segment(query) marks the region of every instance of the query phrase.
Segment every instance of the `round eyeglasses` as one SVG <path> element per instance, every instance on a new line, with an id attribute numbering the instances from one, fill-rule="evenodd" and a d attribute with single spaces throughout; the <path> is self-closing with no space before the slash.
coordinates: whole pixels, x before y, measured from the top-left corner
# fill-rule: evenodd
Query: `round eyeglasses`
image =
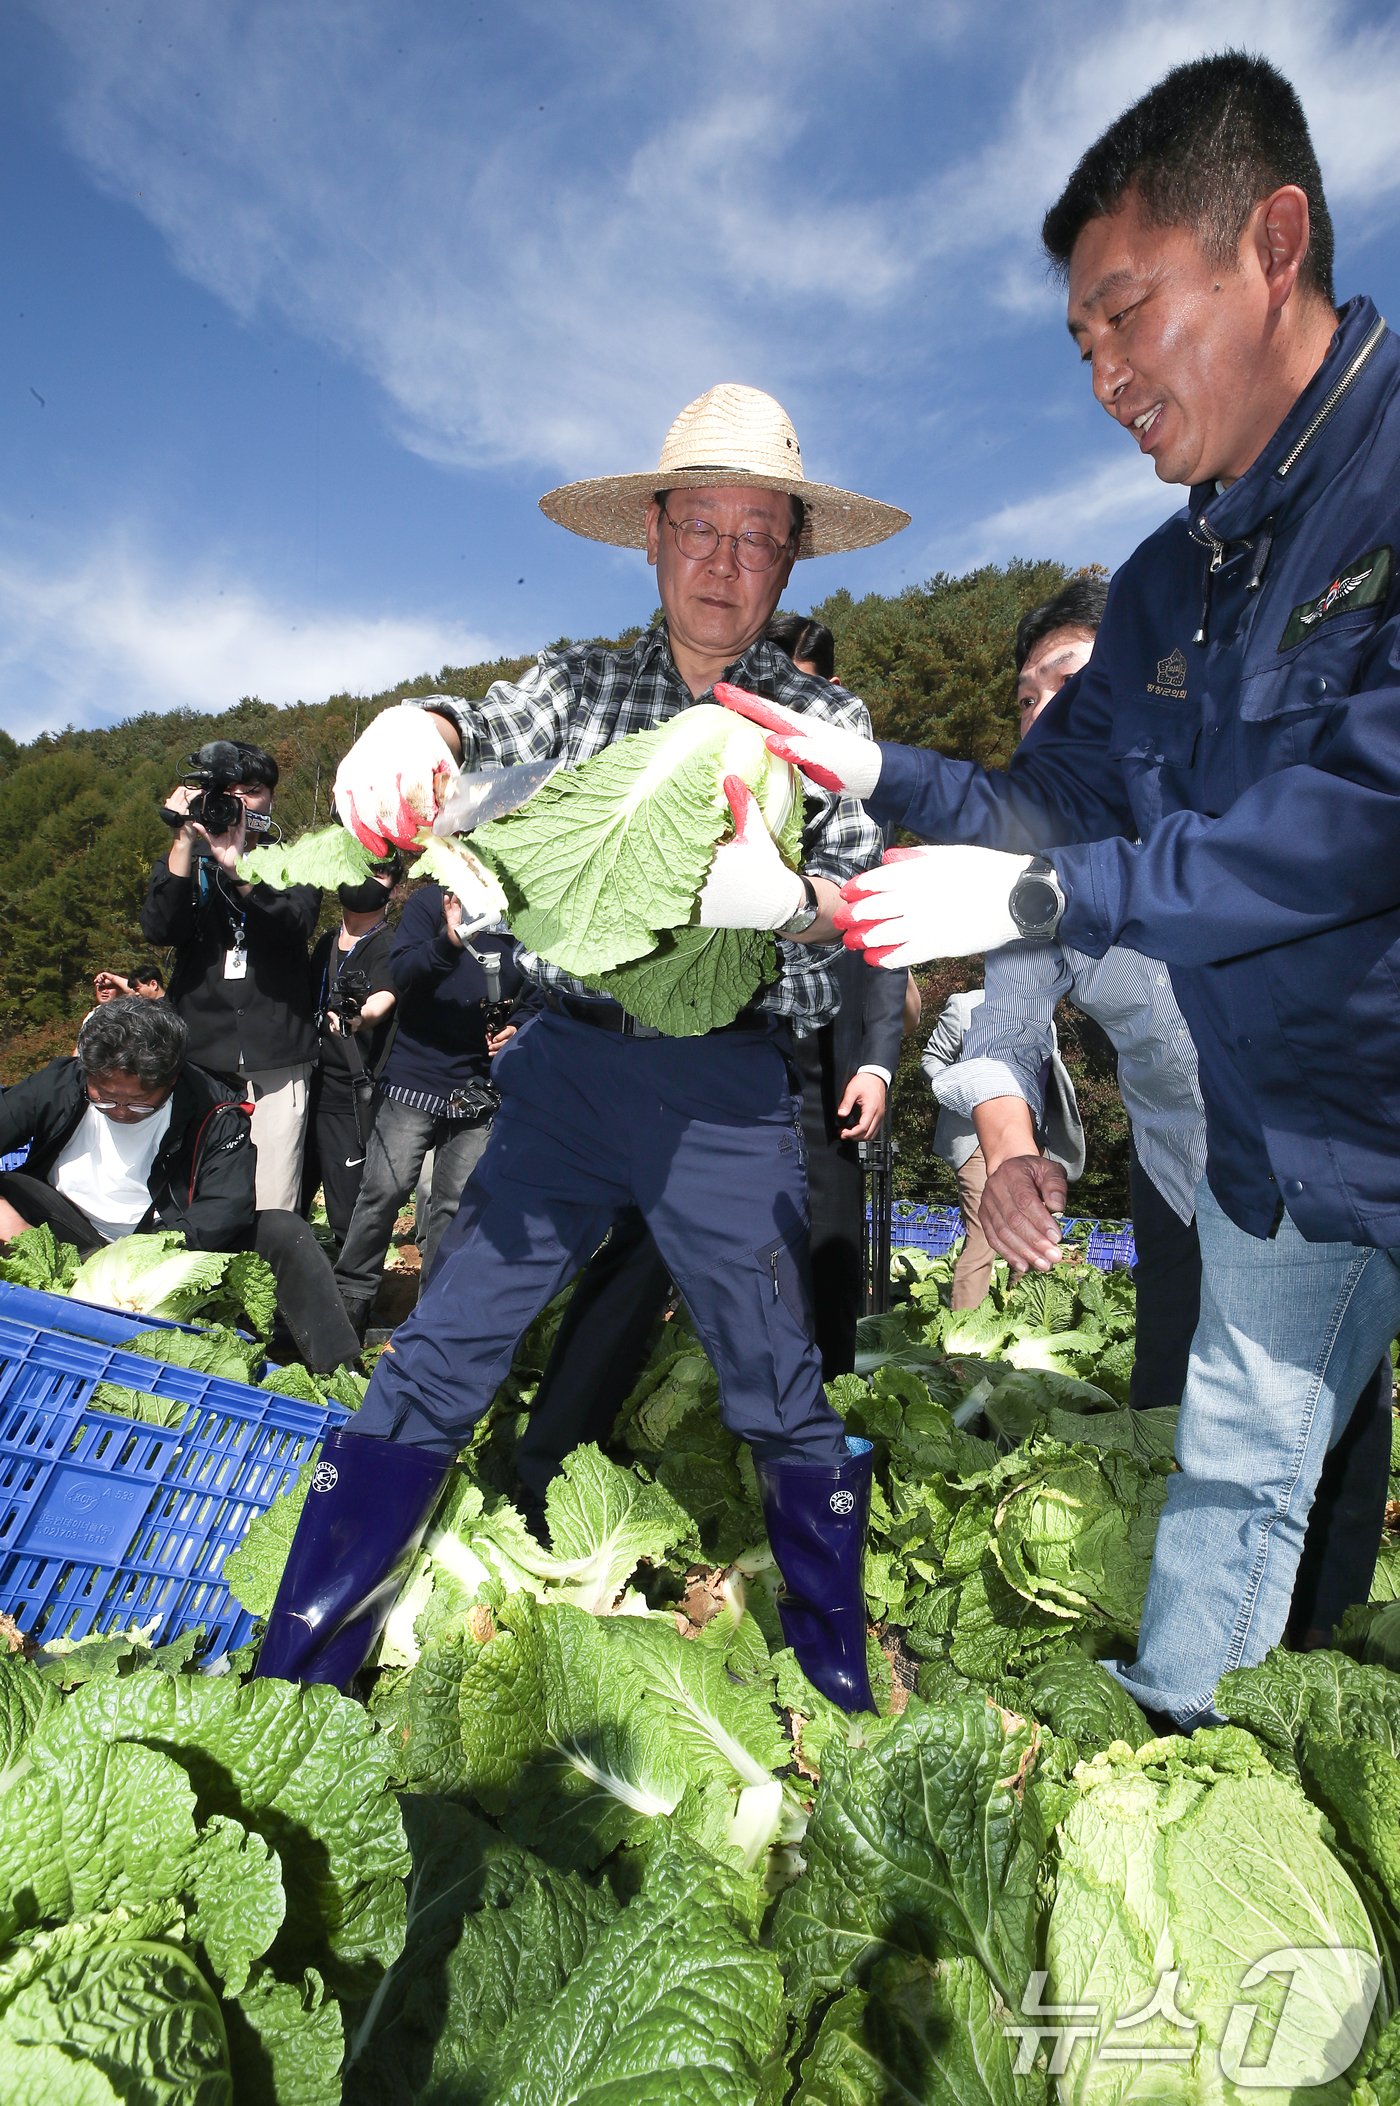
<path id="1" fill-rule="evenodd" d="M 772 568 L 790 544 L 791 537 L 781 542 L 768 533 L 748 531 L 738 535 L 723 534 L 710 522 L 701 519 L 673 520 L 663 506 L 661 516 L 674 533 L 679 552 L 690 560 L 703 561 L 710 557 L 723 540 L 732 543 L 736 564 L 749 572 L 761 572 Z"/>
<path id="2" fill-rule="evenodd" d="M 156 1102 L 144 1104 L 122 1099 L 104 1099 L 91 1093 L 95 1085 L 89 1081 L 87 1088 L 87 1099 L 89 1108 L 109 1116 L 115 1112 L 139 1120 L 152 1116 L 165 1106 L 173 1090 L 173 1084 L 162 1090 Z"/>

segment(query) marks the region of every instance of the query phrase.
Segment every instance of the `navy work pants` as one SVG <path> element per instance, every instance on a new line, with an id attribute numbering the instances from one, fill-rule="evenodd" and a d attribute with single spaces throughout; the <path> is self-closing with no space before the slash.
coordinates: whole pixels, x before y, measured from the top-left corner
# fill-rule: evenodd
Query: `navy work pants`
<path id="1" fill-rule="evenodd" d="M 1184 1223 L 1144 1170 L 1130 1139 L 1129 1182 L 1132 1221 L 1137 1258 L 1133 1273 L 1136 1296 L 1136 1351 L 1130 1386 L 1130 1403 L 1137 1409 L 1179 1406 L 1184 1390 L 1192 1340 L 1200 1314 L 1201 1256 L 1195 1217 Z"/>
<path id="2" fill-rule="evenodd" d="M 452 1455 L 488 1405 L 530 1320 L 586 1261 L 629 1203 L 639 1208 L 718 1372 L 723 1421 L 761 1457 L 840 1467 L 848 1457 L 841 1423 L 825 1397 L 811 1324 L 806 1175 L 798 1109 L 776 1032 L 739 1029 L 692 1039 L 630 1038 L 565 1015 L 548 1013 L 532 1018 L 498 1057 L 492 1072 L 502 1100 L 493 1130 L 418 1306 L 379 1361 L 355 1429 Z"/>

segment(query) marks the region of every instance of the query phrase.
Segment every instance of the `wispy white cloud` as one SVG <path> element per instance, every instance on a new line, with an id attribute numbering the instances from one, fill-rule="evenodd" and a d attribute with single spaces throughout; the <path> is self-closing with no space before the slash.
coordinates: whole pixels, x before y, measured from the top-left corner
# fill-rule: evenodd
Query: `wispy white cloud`
<path id="1" fill-rule="evenodd" d="M 1121 460 L 1106 460 L 1055 486 L 1001 506 L 959 528 L 954 536 L 929 550 L 929 569 L 963 570 L 1024 556 L 1053 557 L 1074 566 L 1097 562 L 1112 568 L 1149 531 L 1178 508 L 1182 495 L 1159 484 L 1141 459 L 1125 457 Z"/>
<path id="2" fill-rule="evenodd" d="M 912 271 L 894 201 L 833 199 L 806 174 L 813 133 L 778 66 L 777 25 L 792 18 L 771 3 L 731 11 L 708 36 L 651 15 L 644 38 L 629 34 L 630 8 L 590 7 L 591 68 L 536 107 L 516 80 L 501 82 L 443 32 L 445 17 L 418 9 L 402 19 L 362 0 L 309 0 L 292 12 L 270 0 L 151 0 L 139 19 L 120 9 L 96 16 L 83 0 L 48 0 L 43 12 L 69 39 L 73 83 L 65 121 L 70 144 L 104 182 L 157 225 L 181 268 L 246 318 L 267 306 L 368 371 L 385 390 L 402 437 L 426 455 L 473 464 L 526 462 L 572 472 L 630 457 L 642 431 L 652 448 L 687 386 L 823 367 L 825 350 L 786 323 L 793 301 L 834 316 L 886 302 Z M 814 4 L 803 16 L 803 36 L 829 50 L 854 34 L 834 5 Z M 539 32 L 557 67 L 572 30 L 551 13 Z"/>
<path id="3" fill-rule="evenodd" d="M 29 0 L 64 42 L 66 139 L 94 177 L 156 227 L 179 268 L 249 324 L 272 315 L 372 379 L 403 445 L 437 463 L 521 472 L 521 485 L 646 465 L 679 403 L 721 377 L 767 385 L 793 409 L 811 473 L 906 501 L 919 519 L 889 578 L 918 575 L 914 538 L 936 517 L 925 570 L 1033 552 L 1114 561 L 1172 502 L 1135 457 L 1101 467 L 1036 239 L 1042 210 L 1102 124 L 1177 61 L 1232 41 L 1269 52 L 1301 85 L 1335 204 L 1367 231 L 1395 217 L 1400 173 L 1391 114 L 1400 98 L 1400 21 L 1342 0 L 1152 0 L 1115 12 L 1081 0 L 1029 17 L 1022 0 L 912 0 L 893 9 L 822 0 L 717 0 L 708 9 L 637 9 L 633 0 L 513 0 L 508 11 L 373 0 L 144 0 L 140 11 L 77 0 Z M 412 614 L 298 616 L 247 583 L 234 636 L 201 611 L 212 589 L 130 556 L 117 582 L 80 549 L 46 579 L 0 561 L 0 603 L 12 621 L 0 664 L 42 620 L 59 717 L 109 655 L 124 671 L 118 710 L 142 706 L 145 681 L 173 700 L 363 685 L 488 648 Z M 913 81 L 938 88 L 940 121 L 926 121 Z M 859 123 L 833 126 L 833 83 Z M 102 610 L 105 594 L 137 611 L 128 625 Z M 81 611 L 65 639 L 64 591 Z"/>
<path id="4" fill-rule="evenodd" d="M 1389 13 L 1377 19 L 1347 0 L 1281 6 L 1276 0 L 1234 0 L 1225 14 L 1215 0 L 1174 0 L 1110 14 L 1082 2 L 1039 18 L 1022 73 L 1000 120 L 967 156 L 938 172 L 913 210 L 927 217 L 932 258 L 1009 250 L 1016 259 L 1001 284 L 1007 306 L 1030 307 L 1036 281 L 1044 282 L 1038 252 L 1039 221 L 1078 159 L 1111 119 L 1175 65 L 1228 46 L 1262 52 L 1299 85 L 1332 205 L 1393 211 L 1400 164 L 1393 150 L 1393 114 L 1400 91 L 1400 23 Z"/>
<path id="5" fill-rule="evenodd" d="M 207 562 L 197 570 L 176 570 L 118 534 L 58 569 L 0 549 L 0 724 L 23 740 L 70 723 L 108 724 L 139 713 L 185 707 L 216 711 L 249 694 L 276 705 L 300 699 L 318 701 L 335 692 L 371 693 L 423 671 L 493 659 L 509 646 L 449 623 L 398 612 L 377 617 L 335 608 L 298 608 Z"/>
<path id="6" fill-rule="evenodd" d="M 826 473 L 835 473 L 852 360 L 932 371 L 987 330 L 1034 327 L 1053 305 L 1035 243 L 1041 209 L 1102 123 L 1173 63 L 1231 40 L 1266 50 L 1303 82 L 1323 161 L 1339 202 L 1390 198 L 1400 180 L 1390 118 L 1400 91 L 1400 26 L 1347 5 L 1238 0 L 1224 20 L 1216 0 L 1162 0 L 1111 16 L 1084 0 L 1038 18 L 979 126 L 974 115 L 951 159 L 936 136 L 871 183 L 823 130 L 832 77 L 884 78 L 893 115 L 901 70 L 930 49 L 983 49 L 1025 23 L 1021 9 L 949 3 L 881 10 L 810 0 L 798 23 L 781 0 L 637 16 L 630 0 L 519 5 L 510 61 L 472 11 L 356 0 L 145 0 L 142 9 L 93 10 L 88 0 L 34 0 L 69 44 L 72 86 L 65 122 L 74 151 L 159 228 L 180 266 L 246 318 L 268 307 L 372 375 L 406 444 L 434 459 L 580 473 L 646 460 L 681 399 L 722 376 L 807 395 Z M 928 300 L 961 314 L 961 329 L 927 330 Z"/>

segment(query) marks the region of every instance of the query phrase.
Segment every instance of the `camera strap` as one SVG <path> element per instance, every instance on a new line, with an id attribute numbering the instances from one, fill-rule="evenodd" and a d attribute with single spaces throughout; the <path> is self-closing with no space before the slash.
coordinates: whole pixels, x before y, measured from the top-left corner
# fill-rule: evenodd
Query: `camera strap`
<path id="1" fill-rule="evenodd" d="M 252 1101 L 233 1099 L 218 1102 L 207 1111 L 197 1130 L 192 1152 L 186 1204 L 192 1203 L 207 1129 L 210 1123 L 219 1112 L 235 1109 L 246 1114 L 250 1122 L 255 1108 Z"/>

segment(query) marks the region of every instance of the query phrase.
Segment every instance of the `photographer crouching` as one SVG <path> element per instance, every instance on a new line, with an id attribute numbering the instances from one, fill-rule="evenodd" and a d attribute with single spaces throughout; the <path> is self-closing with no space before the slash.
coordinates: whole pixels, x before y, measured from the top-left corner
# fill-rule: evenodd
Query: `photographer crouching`
<path id="1" fill-rule="evenodd" d="M 240 741 L 214 740 L 198 749 L 189 775 L 171 792 L 161 815 L 176 832 L 172 847 L 153 869 L 139 922 L 149 943 L 175 951 L 168 999 L 188 1027 L 190 1058 L 216 1074 L 241 1080 L 241 1094 L 252 1102 L 258 1207 L 295 1212 L 300 1205 L 309 1080 L 318 1049 L 307 951 L 319 908 L 318 889 L 302 885 L 280 890 L 238 879 L 237 859 L 269 832 L 279 766 L 267 751 Z"/>
<path id="2" fill-rule="evenodd" d="M 28 1147 L 22 1170 L 0 1174 L 0 1245 L 30 1228 L 45 1225 L 84 1257 L 125 1235 L 177 1231 L 192 1251 L 258 1250 L 272 1268 L 277 1286 L 280 1326 L 310 1367 L 323 1371 L 355 1359 L 359 1344 L 345 1317 L 329 1265 L 307 1223 L 293 1212 L 256 1209 L 248 1106 L 221 1080 L 187 1061 L 187 1027 L 166 1002 L 126 995 L 95 1008 L 80 1027 L 75 1056 L 57 1059 L 0 1094 L 0 1154 Z"/>
<path id="3" fill-rule="evenodd" d="M 426 883 L 409 897 L 392 940 L 388 969 L 398 993 L 397 1028 L 378 1088 L 360 1192 L 334 1272 L 348 1317 L 361 1338 L 369 1322 L 396 1216 L 412 1192 L 429 1149 L 434 1157 L 427 1220 L 418 1224 L 422 1283 L 431 1271 L 443 1234 L 455 1215 L 464 1185 L 485 1147 L 497 1098 L 489 1080 L 491 1056 L 509 1029 L 506 1017 L 522 984 L 515 962 L 518 946 L 503 928 L 469 931 L 459 902 L 435 883 Z"/>
<path id="4" fill-rule="evenodd" d="M 375 1085 L 391 1047 L 395 1028 L 395 992 L 389 969 L 391 934 L 386 914 L 403 866 L 397 852 L 360 882 L 337 887 L 343 917 L 338 927 L 324 933 L 311 955 L 310 970 L 319 1039 L 319 1063 L 311 1081 L 311 1107 L 306 1141 L 302 1212 L 308 1213 L 318 1187 L 323 1193 L 327 1220 L 338 1247 L 344 1242 L 361 1184 L 375 1111 Z"/>

